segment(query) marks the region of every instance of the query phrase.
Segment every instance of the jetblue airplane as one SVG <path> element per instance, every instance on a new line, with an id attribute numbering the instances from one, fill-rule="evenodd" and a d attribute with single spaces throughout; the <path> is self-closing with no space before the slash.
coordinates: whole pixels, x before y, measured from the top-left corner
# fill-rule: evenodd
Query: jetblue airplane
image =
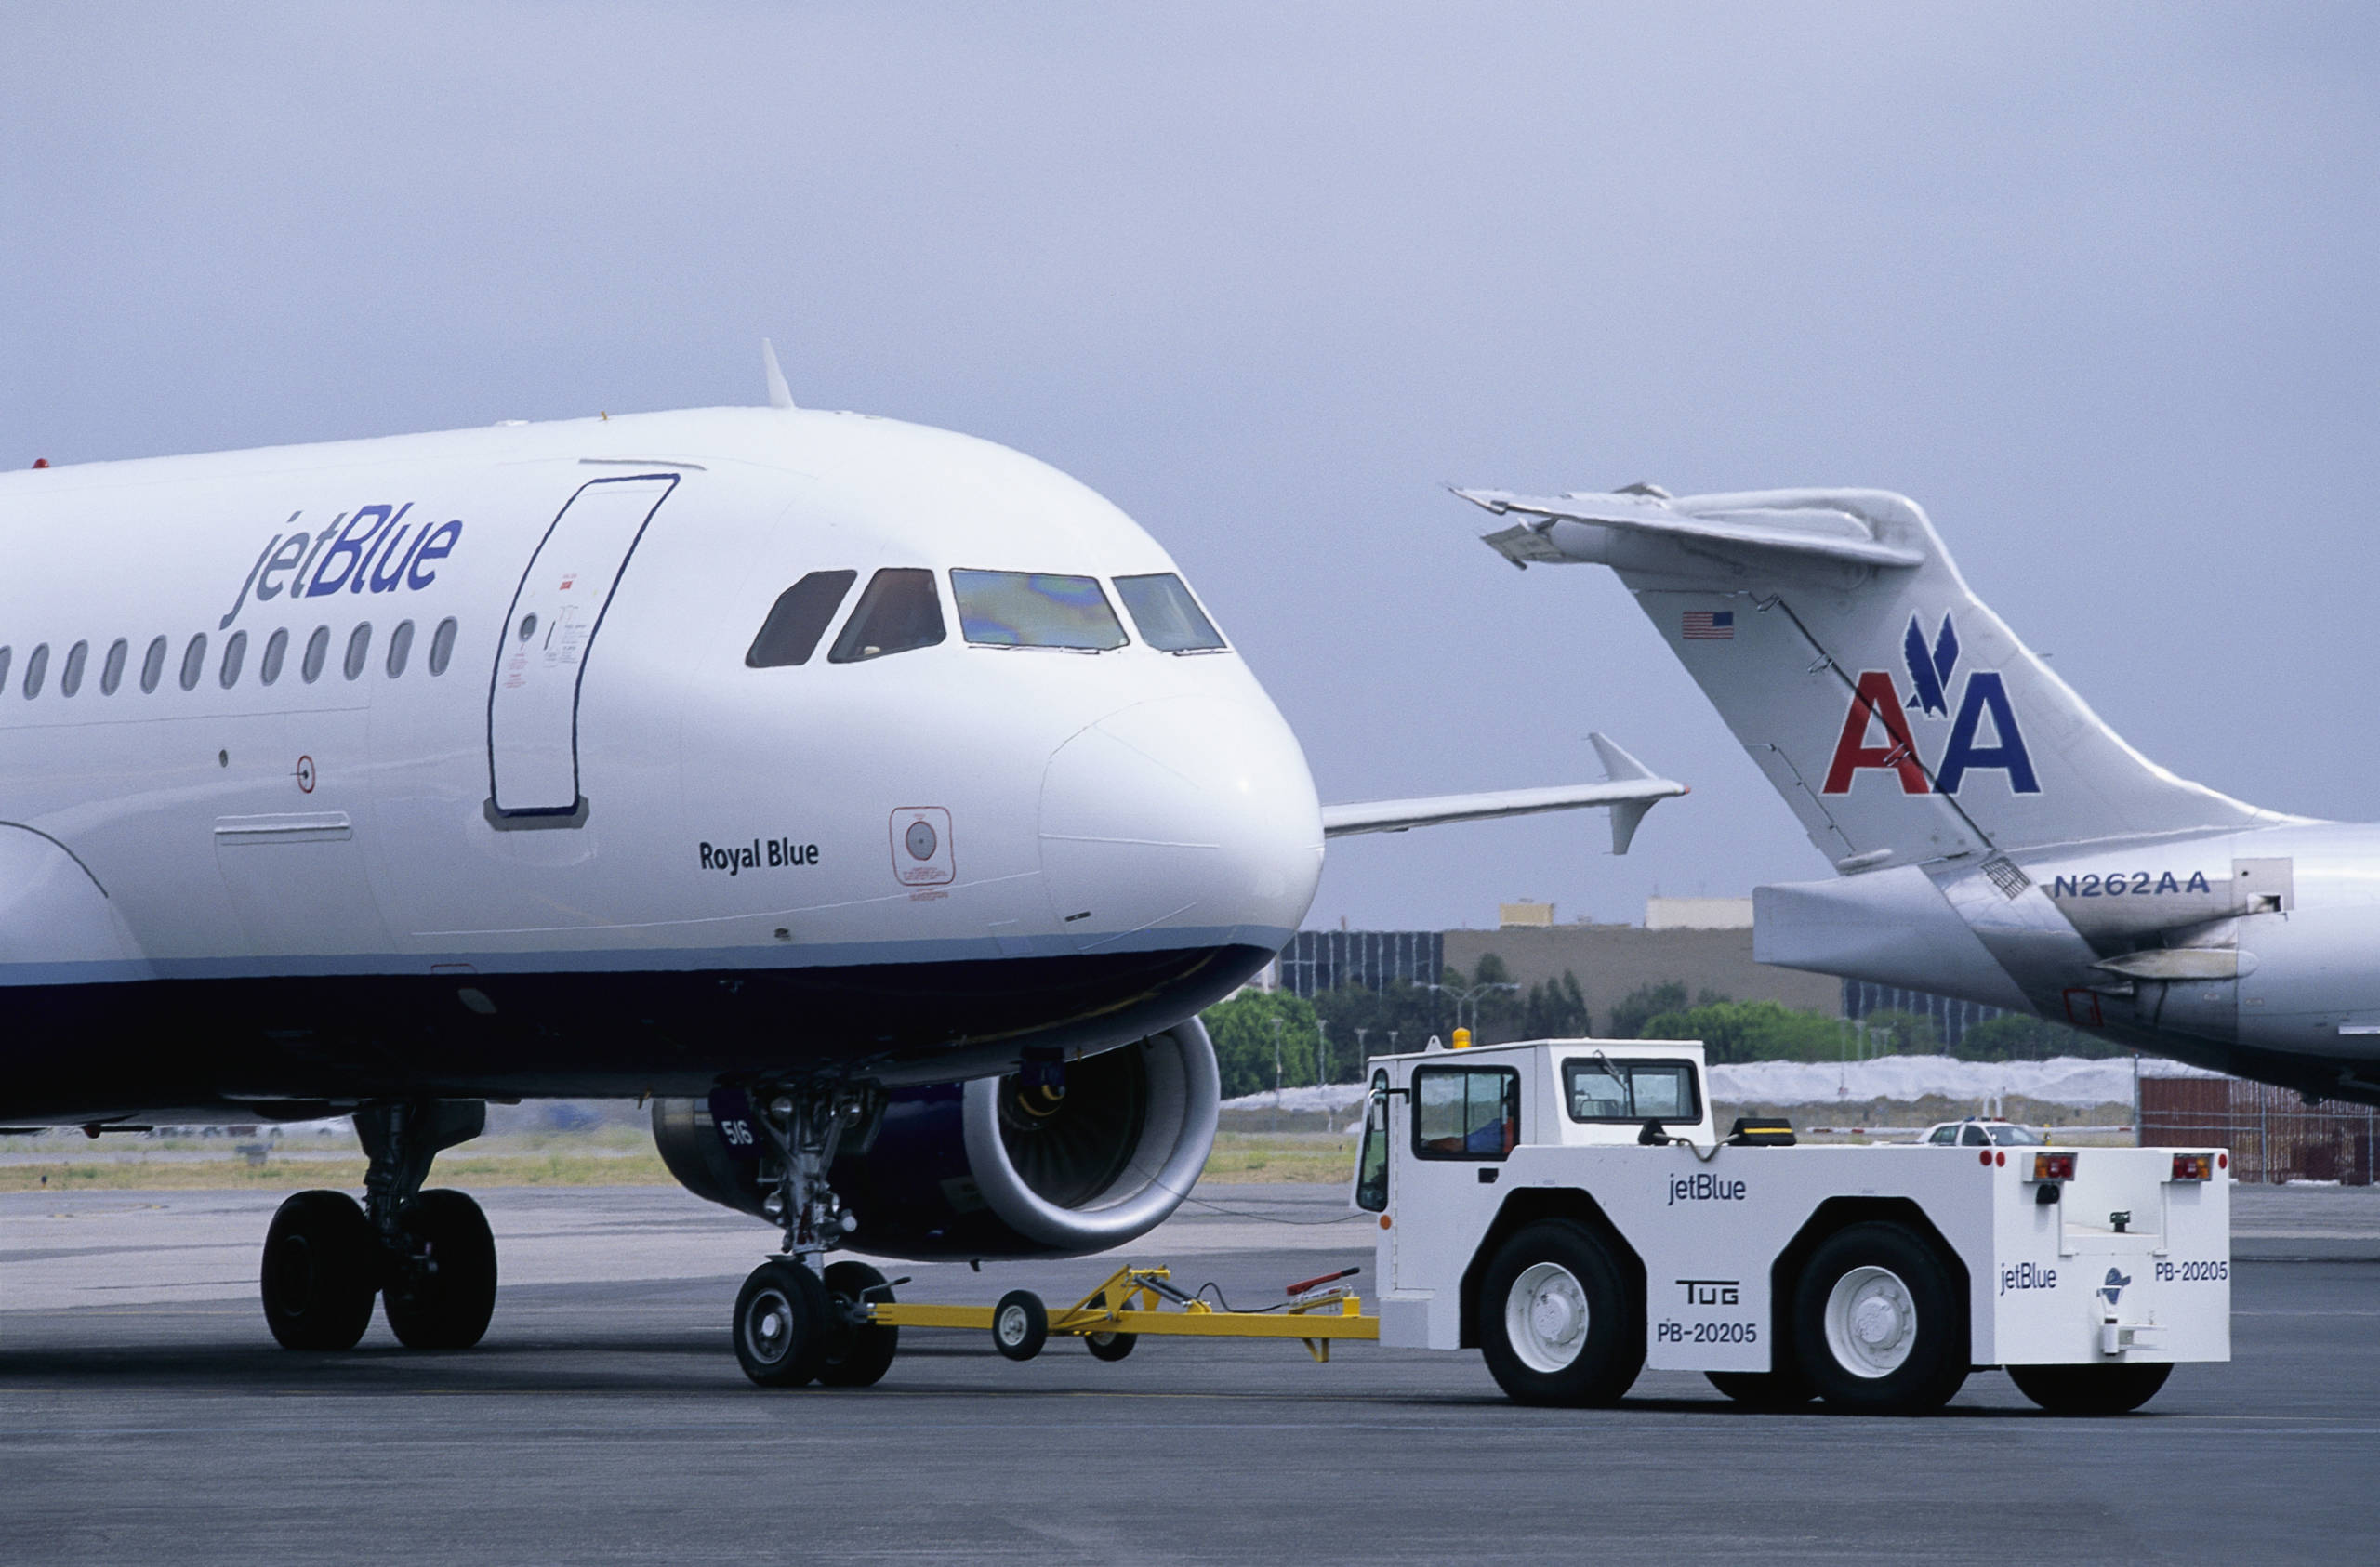
<path id="1" fill-rule="evenodd" d="M 1643 484 L 1617 493 L 1534 497 L 1485 490 L 1457 493 L 1513 522 L 1484 535 L 1513 564 L 1591 562 L 1615 571 L 1838 874 L 1836 879 L 1755 889 L 1755 954 L 1762 961 L 2026 1010 L 2162 1054 L 2318 1096 L 2380 1104 L 2380 826 L 2339 824 L 2261 810 L 2177 777 L 2128 746 L 1969 589 L 1924 512 L 1904 496 L 1873 491 L 1793 490 L 1677 497 Z"/>
<path id="2" fill-rule="evenodd" d="M 976 1258 L 1095 1251 L 1140 1235 L 1171 1212 L 1199 1173 L 1214 1136 L 1218 1073 L 1197 1014 L 1265 966 L 1309 908 L 1327 836 L 1598 804 L 1613 807 L 1616 848 L 1653 801 L 1683 791 L 1603 742 L 1610 784 L 1321 810 L 1296 739 L 1162 548 L 1108 502 L 1050 467 L 992 443 L 881 418 L 796 409 L 770 353 L 771 403 L 7 473 L 0 493 L 0 1123 L 128 1129 L 164 1120 L 294 1120 L 352 1112 L 369 1159 L 365 1202 L 331 1191 L 292 1196 L 266 1236 L 260 1287 L 271 1330 L 292 1348 L 351 1347 L 379 1301 L 403 1343 L 464 1348 L 486 1328 L 497 1274 L 487 1222 L 466 1194 L 422 1188 L 435 1154 L 483 1129 L 485 1102 L 541 1096 L 649 1096 L 663 1155 L 691 1189 L 780 1225 L 787 1255 L 755 1272 L 734 1314 L 737 1354 L 760 1382 L 868 1381 L 882 1369 L 853 1309 L 882 1279 L 858 1260 L 813 1266 L 847 1243 L 879 1256 Z"/>

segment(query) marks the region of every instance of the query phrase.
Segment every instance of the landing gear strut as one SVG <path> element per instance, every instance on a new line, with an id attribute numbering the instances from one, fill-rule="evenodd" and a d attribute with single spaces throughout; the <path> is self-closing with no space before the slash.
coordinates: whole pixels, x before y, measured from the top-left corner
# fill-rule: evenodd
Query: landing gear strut
<path id="1" fill-rule="evenodd" d="M 891 1287 L 876 1271 L 853 1261 L 820 1270 L 819 1262 L 858 1225 L 826 1179 L 845 1131 L 863 1123 L 872 1109 L 873 1089 L 842 1083 L 807 1082 L 755 1090 L 751 1095 L 756 1126 L 772 1153 L 775 1186 L 763 1209 L 786 1232 L 781 1255 L 756 1268 L 739 1293 L 731 1329 L 737 1360 L 750 1380 L 763 1387 L 799 1387 L 815 1380 L 828 1386 L 864 1387 L 879 1379 L 893 1358 L 898 1330 L 868 1322 L 866 1304 L 892 1299 Z"/>
<path id="2" fill-rule="evenodd" d="M 268 1325 L 284 1348 L 334 1350 L 353 1348 L 368 1325 L 375 1297 L 381 1298 L 391 1330 L 410 1349 L 468 1349 L 482 1337 L 492 1315 L 497 1275 L 493 1236 L 479 1205 L 462 1192 L 420 1190 L 436 1153 L 476 1136 L 484 1128 L 484 1103 L 477 1100 L 370 1101 L 356 1111 L 354 1121 L 369 1159 L 364 1204 L 338 1191 L 302 1191 L 283 1203 L 267 1235 L 260 1286 Z"/>

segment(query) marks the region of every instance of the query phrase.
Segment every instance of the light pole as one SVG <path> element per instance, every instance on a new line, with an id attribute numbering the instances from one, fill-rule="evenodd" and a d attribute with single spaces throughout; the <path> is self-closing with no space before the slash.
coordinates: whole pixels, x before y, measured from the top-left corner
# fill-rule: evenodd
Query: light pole
<path id="1" fill-rule="evenodd" d="M 1455 1027 L 1462 1028 L 1462 1008 L 1467 1002 L 1472 1007 L 1473 1026 L 1475 1032 L 1477 1021 L 1477 1003 L 1479 998 L 1495 992 L 1517 992 L 1521 988 L 1517 982 L 1505 981 L 1482 983 L 1461 987 L 1439 983 L 1427 986 L 1434 992 L 1444 992 L 1453 996 L 1455 1007 Z"/>
<path id="2" fill-rule="evenodd" d="M 1282 1035 L 1285 1021 L 1276 1015 L 1268 1020 L 1270 1028 L 1274 1037 L 1276 1060 L 1276 1110 L 1280 1109 L 1282 1082 Z"/>
<path id="3" fill-rule="evenodd" d="M 1358 1027 L 1355 1030 L 1358 1043 L 1358 1062 L 1359 1072 L 1364 1062 L 1368 1060 L 1366 1046 L 1366 1036 L 1369 1031 L 1368 1027 Z"/>

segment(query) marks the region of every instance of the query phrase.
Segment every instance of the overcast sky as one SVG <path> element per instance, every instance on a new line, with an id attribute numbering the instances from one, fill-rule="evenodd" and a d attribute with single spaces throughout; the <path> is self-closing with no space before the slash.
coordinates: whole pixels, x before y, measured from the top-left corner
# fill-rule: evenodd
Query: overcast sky
<path id="1" fill-rule="evenodd" d="M 1357 839 L 1334 848 L 1311 923 L 1393 928 L 1492 923 L 1501 899 L 1556 899 L 1564 917 L 1639 918 L 1648 891 L 1720 895 L 1830 872 L 1608 573 L 1583 567 L 1516 573 L 1487 550 L 1447 481 L 1546 492 L 1653 480 L 1677 492 L 1814 482 L 1892 487 L 1926 507 L 1977 589 L 2138 747 L 2182 772 L 2266 806 L 2352 820 L 2380 816 L 2373 579 L 2380 411 L 2380 8 L 2365 6 L 1352 6 L 435 5 L 385 7 L 0 6 L 0 463 L 65 462 L 763 399 L 756 340 L 774 336 L 798 401 L 944 425 L 1006 442 L 1073 472 L 1135 515 L 1179 560 L 1300 732 L 1327 801 L 1598 777 L 1584 732 L 1599 727 L 1696 792 L 1654 812 L 1629 858 L 1610 858 L 1601 813 Z"/>

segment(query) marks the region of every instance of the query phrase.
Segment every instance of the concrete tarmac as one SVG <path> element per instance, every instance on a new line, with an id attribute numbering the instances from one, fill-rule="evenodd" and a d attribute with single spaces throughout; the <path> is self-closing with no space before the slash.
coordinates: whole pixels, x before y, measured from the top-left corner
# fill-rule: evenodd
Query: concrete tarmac
<path id="1" fill-rule="evenodd" d="M 2351 1192 L 2268 1204 L 2273 1250 L 2323 1260 L 2239 1263 L 2232 1364 L 2183 1367 L 2145 1412 L 2111 1421 L 2043 1416 L 1999 1373 L 1977 1373 L 1946 1415 L 1917 1420 L 1739 1413 L 1693 1376 L 1648 1373 L 1617 1410 L 1538 1412 L 1504 1402 L 1476 1356 L 1345 1346 L 1324 1366 L 1292 1345 L 1149 1340 L 1117 1365 L 1062 1340 L 1030 1364 L 1005 1362 L 978 1336 L 910 1331 L 886 1381 L 867 1391 L 760 1392 L 743 1380 L 726 1343 L 728 1307 L 771 1232 L 676 1192 L 633 1189 L 487 1192 L 507 1279 L 487 1341 L 458 1355 L 405 1352 L 378 1323 L 353 1353 L 296 1356 L 273 1347 L 254 1301 L 256 1249 L 278 1193 L 180 1192 L 0 1196 L 0 1559 L 9 1562 L 631 1561 L 1516 1561 L 2041 1558 L 2083 1562 L 2333 1561 L 2363 1559 L 2380 1454 L 2380 1267 L 2360 1258 L 2380 1206 Z M 1204 1186 L 1183 1215 L 1129 1251 L 1250 1304 L 1296 1278 L 1372 1260 L 1367 1222 L 1345 1220 L 1338 1190 Z M 1054 1263 L 911 1266 L 904 1297 L 987 1303 L 1012 1286 L 1071 1299 L 1121 1258 Z"/>

